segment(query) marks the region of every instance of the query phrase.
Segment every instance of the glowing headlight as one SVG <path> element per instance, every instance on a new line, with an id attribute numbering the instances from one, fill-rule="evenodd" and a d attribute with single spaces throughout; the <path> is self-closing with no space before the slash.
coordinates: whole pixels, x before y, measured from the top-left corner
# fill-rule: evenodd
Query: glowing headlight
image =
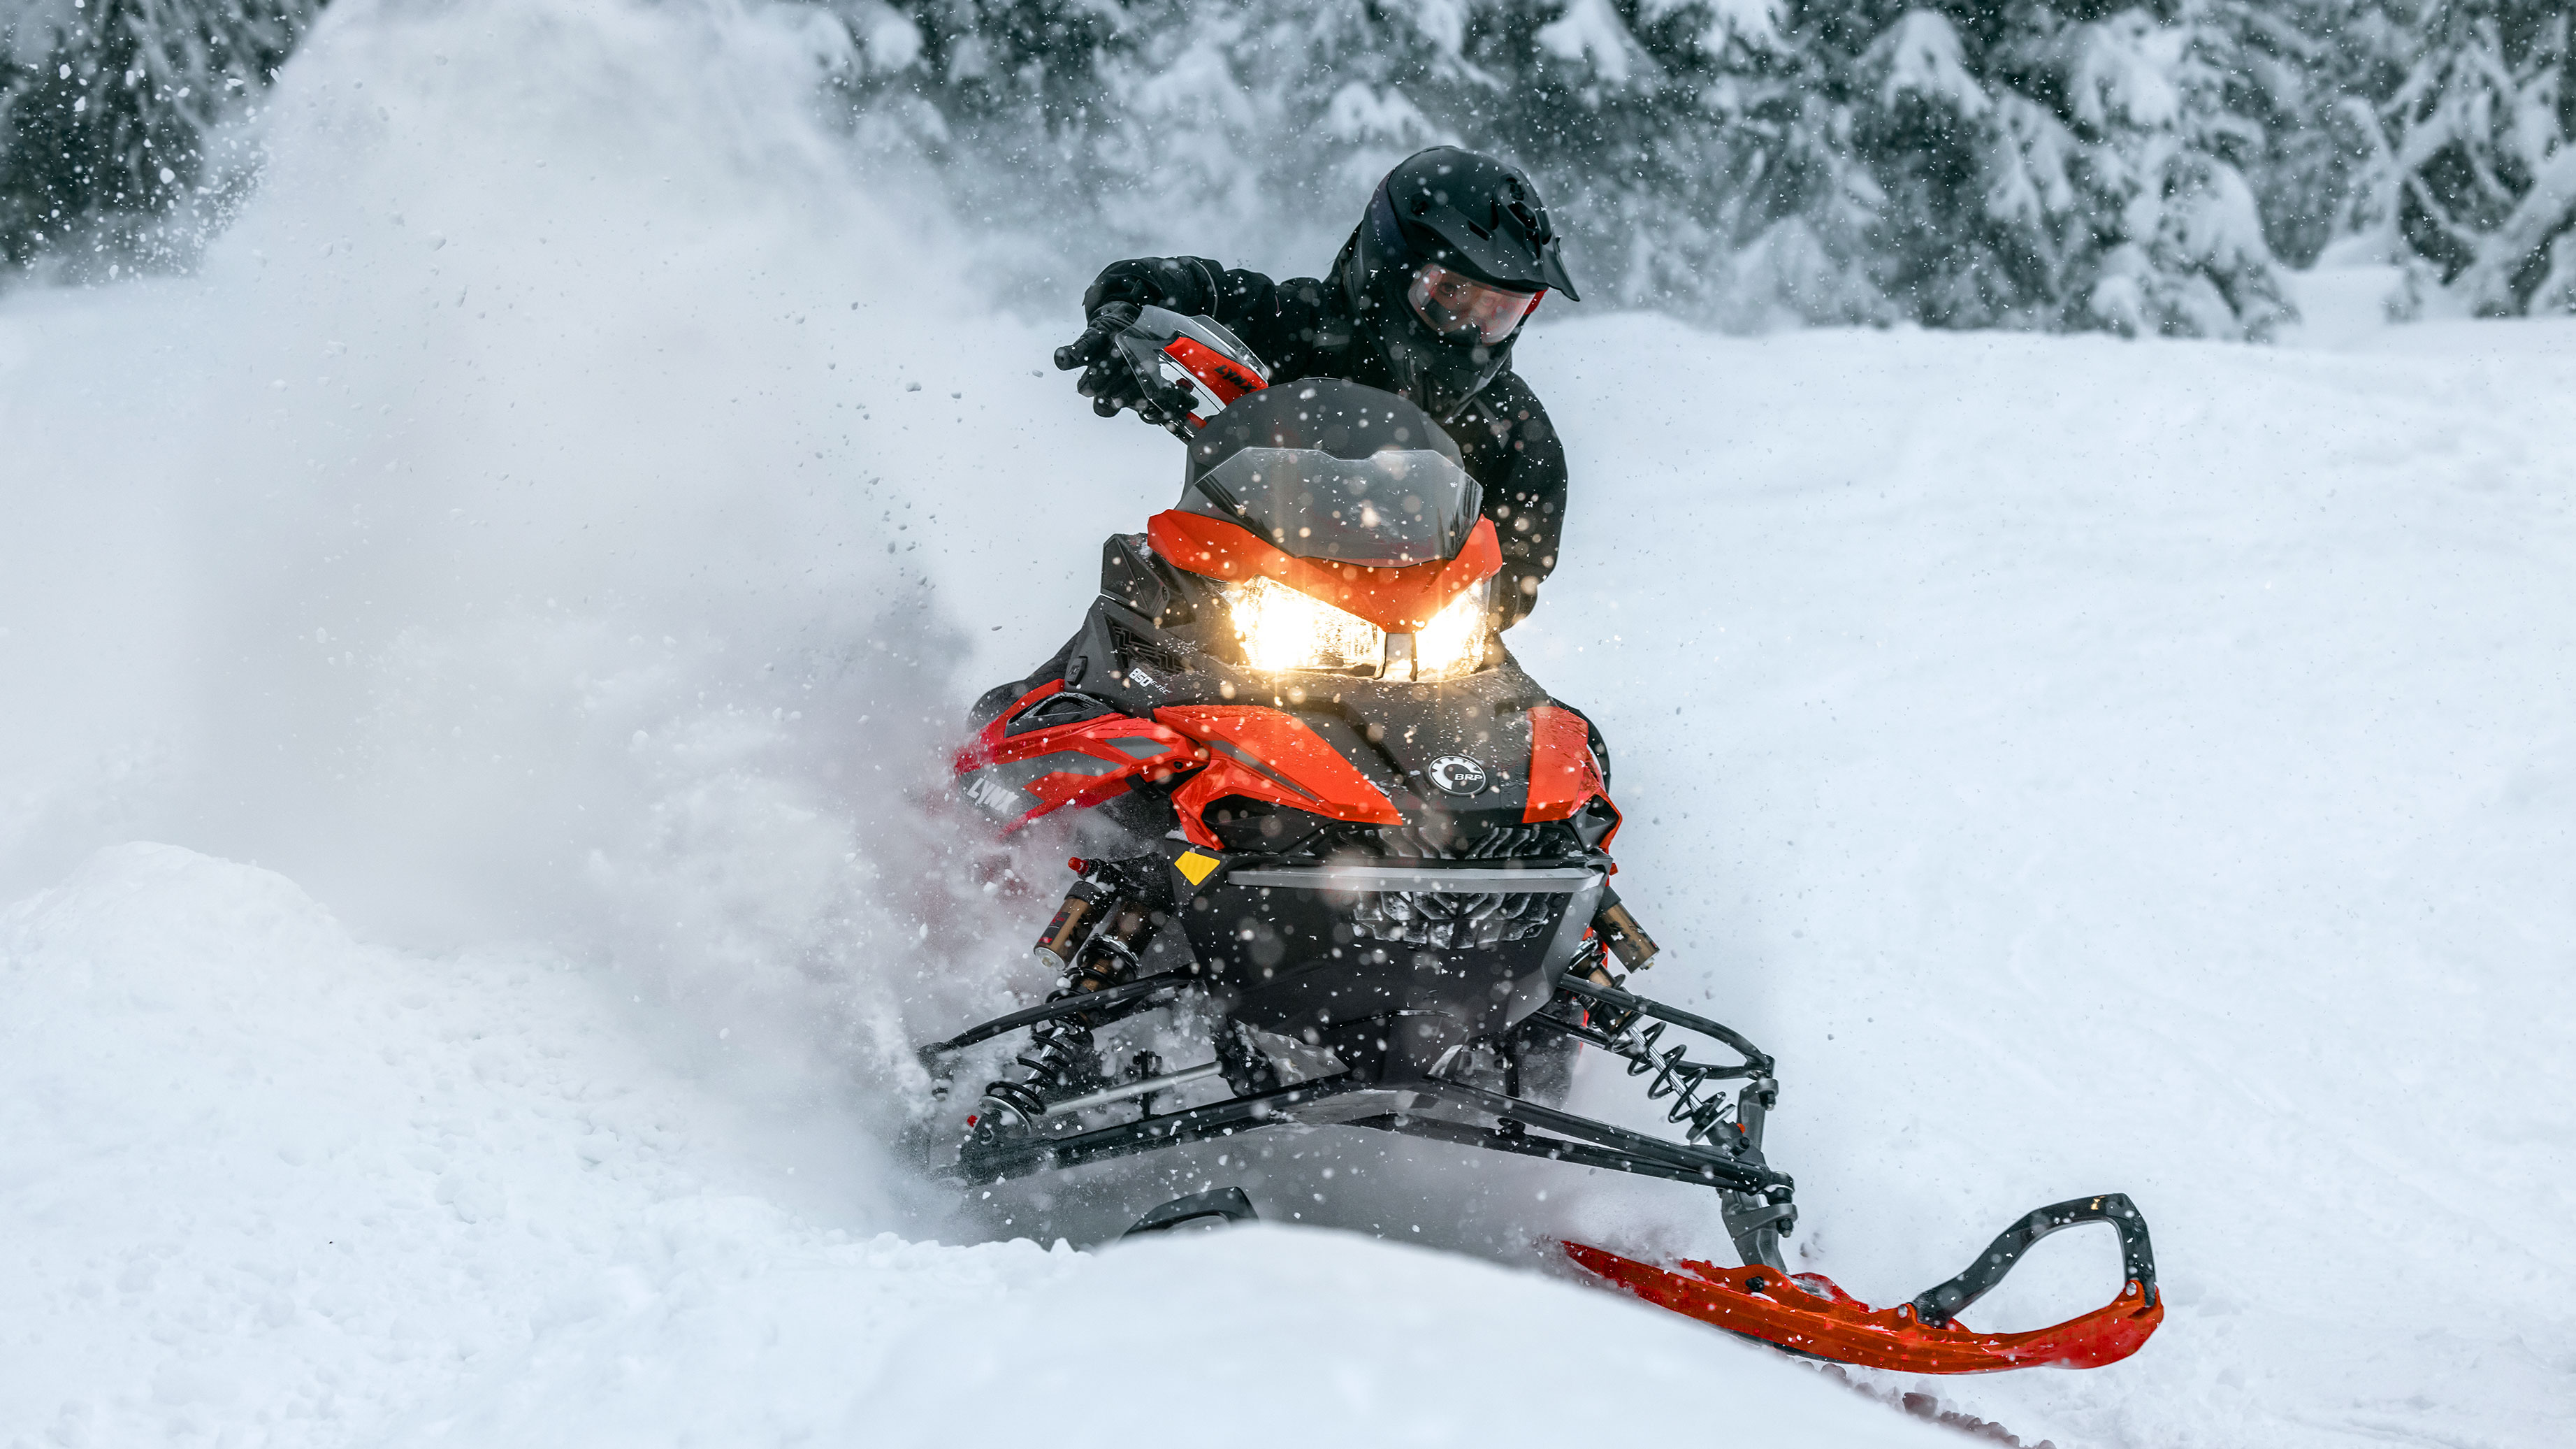
<path id="1" fill-rule="evenodd" d="M 1273 580 L 1259 577 L 1227 590 L 1232 621 L 1249 665 L 1264 671 L 1320 670 L 1378 672 L 1384 657 L 1384 632 L 1366 621 Z"/>
<path id="2" fill-rule="evenodd" d="M 1436 614 L 1414 638 L 1415 679 L 1440 680 L 1471 674 L 1482 663 L 1487 639 L 1486 591 L 1480 587 L 1460 596 Z"/>
<path id="3" fill-rule="evenodd" d="M 1473 590 L 1451 602 L 1411 639 L 1409 652 L 1400 642 L 1390 658 L 1388 635 L 1370 622 L 1273 580 L 1262 577 L 1228 588 L 1229 611 L 1247 663 L 1265 672 L 1324 671 L 1435 681 L 1470 674 L 1483 662 L 1487 630 L 1485 590 Z"/>

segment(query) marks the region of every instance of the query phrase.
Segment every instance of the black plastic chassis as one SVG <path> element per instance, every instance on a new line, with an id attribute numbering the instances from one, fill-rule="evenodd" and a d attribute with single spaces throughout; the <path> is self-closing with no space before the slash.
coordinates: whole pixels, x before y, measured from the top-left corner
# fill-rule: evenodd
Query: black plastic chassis
<path id="1" fill-rule="evenodd" d="M 949 1175 L 968 1185 L 986 1184 L 1277 1126 L 1347 1125 L 1719 1189 L 1729 1230 L 1746 1261 L 1780 1265 L 1779 1238 L 1794 1218 L 1792 1179 L 1763 1163 L 1760 1145 L 1762 1119 L 1773 1098 L 1772 1061 L 1729 1027 L 1580 977 L 1568 977 L 1551 1007 L 1528 1019 L 1534 1027 L 1575 1037 L 1624 1059 L 1632 1076 L 1647 1076 L 1649 1098 L 1670 1101 L 1669 1119 L 1693 1124 L 1710 1142 L 1668 1141 L 1465 1082 L 1429 1076 L 1390 1081 L 1349 1074 L 1287 1085 L 1078 1132 L 971 1138 L 962 1145 Z M 921 1052 L 936 1072 L 939 1060 L 971 1044 L 1078 1011 L 1095 1021 L 1123 1016 L 1198 988 L 1187 975 L 1151 977 L 1002 1016 Z M 1690 1061 L 1679 1046 L 1655 1050 L 1660 1027 L 1633 1030 L 1643 1022 L 1668 1023 L 1724 1043 L 1744 1057 L 1742 1064 L 1718 1066 Z M 1717 1122 L 1718 1105 L 1702 1094 L 1705 1082 L 1743 1079 L 1734 1121 Z M 1561 1007 L 1587 1008 L 1621 1023 L 1612 1030 L 1558 1012 Z"/>
<path id="2" fill-rule="evenodd" d="M 968 1183 L 989 1183 L 1281 1124 L 1362 1127 L 1739 1191 L 1779 1191 L 1792 1185 L 1786 1176 L 1716 1149 L 1664 1141 L 1463 1083 L 1429 1080 L 1393 1086 L 1327 1078 L 1060 1137 L 968 1145 L 960 1154 L 956 1173 Z"/>

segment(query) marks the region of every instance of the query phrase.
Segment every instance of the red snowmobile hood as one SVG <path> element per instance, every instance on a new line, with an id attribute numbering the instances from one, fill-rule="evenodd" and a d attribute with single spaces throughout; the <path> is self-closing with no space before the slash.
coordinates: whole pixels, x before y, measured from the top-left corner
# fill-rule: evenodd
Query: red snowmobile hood
<path id="1" fill-rule="evenodd" d="M 1148 539 L 1155 552 L 1173 565 L 1200 575 L 1238 583 L 1265 576 L 1341 609 L 1393 634 L 1417 632 L 1454 599 L 1499 572 L 1502 560 L 1493 521 L 1480 517 L 1456 556 L 1402 567 L 1378 567 L 1295 557 L 1241 525 L 1181 510 L 1159 512 L 1149 521 Z"/>

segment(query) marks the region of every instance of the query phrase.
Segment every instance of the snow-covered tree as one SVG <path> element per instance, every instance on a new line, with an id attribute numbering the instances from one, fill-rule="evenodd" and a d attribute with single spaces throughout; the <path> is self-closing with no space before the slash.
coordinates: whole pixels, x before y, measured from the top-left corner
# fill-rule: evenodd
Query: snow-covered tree
<path id="1" fill-rule="evenodd" d="M 2221 98 L 2186 86 L 2191 32 L 2141 7 L 1779 2 L 1635 7 L 1628 52 L 1608 44 L 1610 7 L 1561 6 L 1560 27 L 1582 18 L 1602 112 L 1622 101 L 1646 123 L 1610 134 L 1625 147 L 1605 157 L 1597 142 L 1558 158 L 1563 169 L 1650 179 L 1613 206 L 1632 277 L 1657 263 L 1723 297 L 1766 286 L 1774 304 L 1814 319 L 1905 318 L 1933 325 L 2073 327 L 2259 337 L 2286 313 L 2280 277 L 2262 233 L 2252 192 L 2191 103 Z M 1641 74 L 1655 77 L 1652 101 L 1625 101 Z"/>
<path id="2" fill-rule="evenodd" d="M 2332 236 L 2337 210 L 2354 161 L 2368 150 L 2353 117 L 2339 116 L 2334 104 L 2350 60 L 2345 37 L 2337 33 L 2351 0 L 2181 0 L 2174 19 L 2185 37 L 2174 80 L 2182 92 L 2183 122 L 2192 145 L 2224 161 L 2244 177 L 2257 198 L 2267 240 L 2276 256 L 2296 266 L 2311 263 Z"/>
<path id="3" fill-rule="evenodd" d="M 2392 259 L 2417 259 L 2463 304 L 2485 315 L 2576 309 L 2576 52 L 2571 51 L 2571 17 L 2565 0 L 2428 0 L 2415 27 L 2414 59 L 2392 91 L 2376 105 L 2382 146 L 2351 201 L 2350 230 Z"/>
<path id="4" fill-rule="evenodd" d="M 76 272 L 167 261 L 187 248 L 164 224 L 181 208 L 215 202 L 207 146 L 217 127 L 260 93 L 320 5 L 320 0 L 0 0 L 0 261 L 20 265 L 50 254 Z"/>
<path id="5" fill-rule="evenodd" d="M 1887 199 L 1853 149 L 1853 117 L 1828 86 L 1830 77 L 1784 28 L 1788 8 L 1778 0 L 1676 0 L 1621 6 L 1598 0 L 1588 4 L 1528 4 L 1469 47 L 1481 70 L 1509 77 L 1510 102 L 1474 141 L 1517 156 L 1535 171 L 1605 299 L 1753 323 L 1774 316 L 1841 322 L 1891 320 L 1909 313 L 1891 304 L 1871 269 L 1871 225 Z"/>
<path id="6" fill-rule="evenodd" d="M 1116 252 L 1194 247 L 1272 266 L 1321 267 L 1377 174 L 1415 148 L 1446 141 L 1510 154 L 1537 174 L 1591 296 L 1743 326 L 1784 319 L 2261 336 L 2287 315 L 2280 261 L 2308 264 L 2330 244 L 2406 261 L 2485 312 L 2576 306 L 2576 112 L 2566 0 L 807 0 L 838 15 L 854 39 L 845 84 L 854 122 L 871 142 L 899 137 L 929 159 L 1010 272 L 1055 298 L 1090 260 Z M 0 0 L 0 261 L 102 268 L 183 255 L 187 218 L 220 213 L 227 168 L 208 163 L 209 138 L 265 85 L 322 0 Z"/>
<path id="7" fill-rule="evenodd" d="M 1903 9 L 1873 34 L 1854 34 L 1850 9 L 1822 24 L 1852 50 L 1842 64 L 1858 142 L 1891 201 L 1878 224 L 1889 292 L 1910 302 L 1922 321 L 1951 325 L 2028 325 L 2223 336 L 2262 336 L 2287 313 L 2281 280 L 2263 236 L 2253 196 L 2236 167 L 2211 146 L 2215 129 L 2188 102 L 2215 100 L 2186 86 L 2191 33 L 2141 7 L 1956 5 Z"/>

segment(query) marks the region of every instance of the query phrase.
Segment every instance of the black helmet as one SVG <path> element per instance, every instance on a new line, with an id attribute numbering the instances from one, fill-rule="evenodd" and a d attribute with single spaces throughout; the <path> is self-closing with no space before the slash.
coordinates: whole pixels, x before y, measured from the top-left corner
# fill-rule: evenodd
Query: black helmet
<path id="1" fill-rule="evenodd" d="M 1439 418 L 1449 417 L 1507 365 L 1518 327 L 1542 292 L 1553 289 L 1580 300 L 1561 261 L 1560 245 L 1534 186 L 1518 167 L 1450 146 L 1417 152 L 1380 181 L 1348 251 L 1341 279 L 1354 314 L 1375 340 L 1399 389 Z"/>

